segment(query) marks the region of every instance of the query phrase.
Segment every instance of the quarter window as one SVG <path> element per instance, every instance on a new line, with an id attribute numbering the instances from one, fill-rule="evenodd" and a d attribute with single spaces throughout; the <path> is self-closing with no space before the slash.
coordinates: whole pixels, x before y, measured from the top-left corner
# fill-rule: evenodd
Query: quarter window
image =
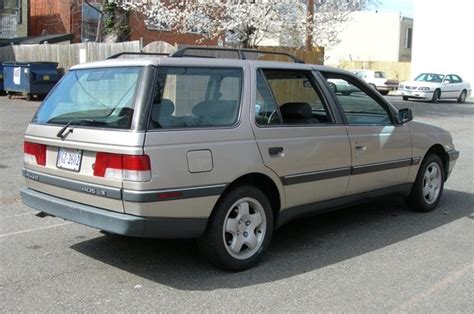
<path id="1" fill-rule="evenodd" d="M 231 126 L 237 122 L 240 105 L 242 82 L 242 70 L 238 68 L 214 68 L 192 67 L 159 67 L 155 95 L 151 111 L 150 128 L 154 129 L 165 128 L 185 128 Z"/>

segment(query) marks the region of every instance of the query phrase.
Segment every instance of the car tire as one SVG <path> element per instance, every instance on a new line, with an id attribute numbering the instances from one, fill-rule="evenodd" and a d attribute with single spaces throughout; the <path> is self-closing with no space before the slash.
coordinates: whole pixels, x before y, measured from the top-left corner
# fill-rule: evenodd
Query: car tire
<path id="1" fill-rule="evenodd" d="M 420 166 L 417 177 L 407 201 L 410 208 L 416 211 L 423 212 L 428 212 L 434 210 L 437 206 L 441 198 L 444 186 L 445 177 L 445 173 L 442 160 L 437 154 L 428 154 Z"/>
<path id="2" fill-rule="evenodd" d="M 433 94 L 431 101 L 431 103 L 437 103 L 441 95 L 441 91 L 438 89 L 436 89 Z"/>
<path id="3" fill-rule="evenodd" d="M 458 103 L 465 103 L 467 96 L 467 91 L 465 90 L 463 90 L 460 95 L 458 99 L 457 100 Z"/>
<path id="4" fill-rule="evenodd" d="M 406 96 L 402 96 L 403 101 L 408 101 L 409 99 L 410 98 Z"/>
<path id="5" fill-rule="evenodd" d="M 389 91 L 380 91 L 380 93 L 384 96 L 388 95 L 389 93 Z"/>
<path id="6" fill-rule="evenodd" d="M 270 243 L 273 231 L 273 215 L 271 205 L 266 195 L 256 187 L 248 185 L 242 185 L 234 188 L 221 197 L 214 209 L 204 234 L 197 242 L 200 252 L 213 264 L 221 269 L 233 271 L 242 271 L 250 268 L 256 265 L 262 258 Z"/>

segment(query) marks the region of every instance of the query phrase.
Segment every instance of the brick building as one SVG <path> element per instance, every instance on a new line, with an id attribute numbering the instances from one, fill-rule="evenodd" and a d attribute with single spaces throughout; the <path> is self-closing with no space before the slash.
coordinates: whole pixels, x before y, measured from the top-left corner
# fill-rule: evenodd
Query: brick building
<path id="1" fill-rule="evenodd" d="M 98 12 L 91 8 L 81 0 L 30 0 L 28 34 L 32 36 L 46 34 L 73 33 L 75 36 L 75 42 L 88 41 L 94 41 L 96 37 L 97 24 L 100 16 Z M 202 35 L 194 33 L 184 34 L 177 34 L 171 30 L 159 29 L 146 25 L 143 15 L 135 13 L 130 16 L 130 40 L 138 40 L 143 39 L 144 46 L 153 41 L 164 41 L 173 44 L 184 44 L 193 45 L 197 44 L 208 45 L 217 45 L 217 39 L 204 39 Z M 90 0 L 90 2 L 99 9 L 103 0 Z"/>

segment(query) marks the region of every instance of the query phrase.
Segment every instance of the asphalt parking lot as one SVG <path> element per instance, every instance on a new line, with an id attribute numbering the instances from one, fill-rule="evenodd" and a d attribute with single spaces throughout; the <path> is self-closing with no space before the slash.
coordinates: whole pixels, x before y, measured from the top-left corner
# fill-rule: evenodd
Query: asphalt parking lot
<path id="1" fill-rule="evenodd" d="M 275 232 L 269 252 L 259 266 L 241 273 L 227 273 L 214 268 L 199 256 L 193 241 L 172 241 L 129 239 L 116 236 L 105 236 L 96 230 L 54 218 L 37 218 L 33 210 L 22 205 L 18 192 L 23 183 L 21 176 L 23 133 L 39 103 L 0 97 L 0 312 L 56 312 L 73 311 L 142 312 L 159 311 L 180 312 L 184 311 L 275 312 L 327 312 L 474 312 L 474 104 L 406 102 L 392 96 L 390 100 L 399 108 L 412 107 L 417 119 L 435 124 L 450 130 L 461 155 L 453 174 L 445 186 L 445 192 L 439 207 L 436 211 L 425 214 L 410 212 L 400 198 L 387 198 L 336 212 L 293 222 Z"/>

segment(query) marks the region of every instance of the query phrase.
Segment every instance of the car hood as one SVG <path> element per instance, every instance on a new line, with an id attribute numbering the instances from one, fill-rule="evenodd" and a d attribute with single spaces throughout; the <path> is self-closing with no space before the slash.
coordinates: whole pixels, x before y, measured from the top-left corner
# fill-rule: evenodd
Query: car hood
<path id="1" fill-rule="evenodd" d="M 418 87 L 438 87 L 441 83 L 432 82 L 416 81 L 403 81 L 405 82 L 400 82 L 400 85 Z"/>

